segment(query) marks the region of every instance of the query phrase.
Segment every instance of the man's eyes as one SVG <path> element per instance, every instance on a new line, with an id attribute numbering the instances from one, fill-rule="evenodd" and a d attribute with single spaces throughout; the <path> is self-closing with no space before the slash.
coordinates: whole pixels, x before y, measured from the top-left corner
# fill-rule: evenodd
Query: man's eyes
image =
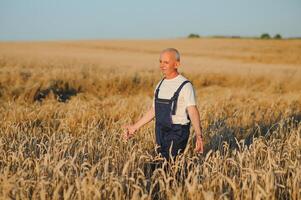
<path id="1" fill-rule="evenodd" d="M 161 61 L 160 59 L 160 63 L 168 64 L 170 62 L 166 61 Z"/>

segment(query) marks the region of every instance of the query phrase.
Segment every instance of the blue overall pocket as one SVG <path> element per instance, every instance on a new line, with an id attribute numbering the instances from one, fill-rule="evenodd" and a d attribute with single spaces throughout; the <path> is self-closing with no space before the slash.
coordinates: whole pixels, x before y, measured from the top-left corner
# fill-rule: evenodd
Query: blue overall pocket
<path id="1" fill-rule="evenodd" d="M 172 103 L 170 100 L 160 99 L 156 99 L 155 102 L 155 106 L 156 124 L 157 124 L 163 127 L 166 127 L 171 128 L 172 126 L 172 122 L 171 109 Z"/>

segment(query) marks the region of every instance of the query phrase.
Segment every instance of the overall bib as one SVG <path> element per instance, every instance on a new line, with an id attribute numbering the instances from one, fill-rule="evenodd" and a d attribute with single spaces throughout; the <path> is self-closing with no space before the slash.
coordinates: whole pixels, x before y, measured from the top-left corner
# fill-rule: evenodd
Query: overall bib
<path id="1" fill-rule="evenodd" d="M 187 144 L 189 136 L 190 123 L 186 125 L 176 124 L 172 124 L 172 115 L 175 115 L 177 107 L 177 101 L 181 90 L 184 85 L 190 81 L 184 81 L 179 87 L 176 91 L 171 99 L 162 99 L 158 98 L 160 87 L 164 79 L 163 78 L 157 88 L 155 94 L 155 111 L 156 125 L 155 129 L 156 135 L 156 142 L 159 146 L 157 152 L 159 153 L 169 161 L 170 155 L 176 157 L 178 154 L 183 152 Z"/>

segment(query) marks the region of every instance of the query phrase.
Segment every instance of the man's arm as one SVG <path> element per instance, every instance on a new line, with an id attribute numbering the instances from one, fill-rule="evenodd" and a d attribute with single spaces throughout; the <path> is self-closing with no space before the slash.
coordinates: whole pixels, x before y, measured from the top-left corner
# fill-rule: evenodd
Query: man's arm
<path id="1" fill-rule="evenodd" d="M 154 118 L 155 114 L 154 106 L 153 108 L 152 106 L 143 116 L 143 117 L 138 120 L 135 124 L 131 125 L 126 125 L 124 128 L 126 129 L 123 136 L 127 140 L 134 135 L 135 132 L 141 127 L 149 122 Z"/>
<path id="2" fill-rule="evenodd" d="M 196 140 L 196 144 L 195 151 L 198 153 L 203 153 L 203 137 L 201 131 L 200 121 L 200 117 L 199 112 L 196 106 L 194 105 L 190 106 L 187 107 L 187 108 L 190 119 L 192 123 L 193 128 L 194 128 Z"/>

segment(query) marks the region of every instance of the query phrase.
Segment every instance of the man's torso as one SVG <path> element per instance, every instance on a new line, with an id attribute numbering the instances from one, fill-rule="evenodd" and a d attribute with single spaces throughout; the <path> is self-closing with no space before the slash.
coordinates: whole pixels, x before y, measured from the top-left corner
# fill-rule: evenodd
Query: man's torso
<path id="1" fill-rule="evenodd" d="M 186 83 L 188 84 L 185 84 L 181 91 L 180 90 L 179 97 L 177 102 L 177 107 L 176 114 L 172 116 L 172 120 L 173 124 L 187 124 L 190 122 L 188 118 L 187 107 L 192 105 L 196 105 L 196 100 L 195 93 L 193 87 L 190 83 Z M 159 89 L 159 91 L 158 98 L 163 99 L 171 99 L 176 91 L 180 86 L 183 82 L 187 80 L 184 76 L 180 75 L 178 75 L 178 76 L 172 79 L 164 79 Z M 158 83 L 156 87 L 155 91 L 156 90 L 159 84 Z"/>

